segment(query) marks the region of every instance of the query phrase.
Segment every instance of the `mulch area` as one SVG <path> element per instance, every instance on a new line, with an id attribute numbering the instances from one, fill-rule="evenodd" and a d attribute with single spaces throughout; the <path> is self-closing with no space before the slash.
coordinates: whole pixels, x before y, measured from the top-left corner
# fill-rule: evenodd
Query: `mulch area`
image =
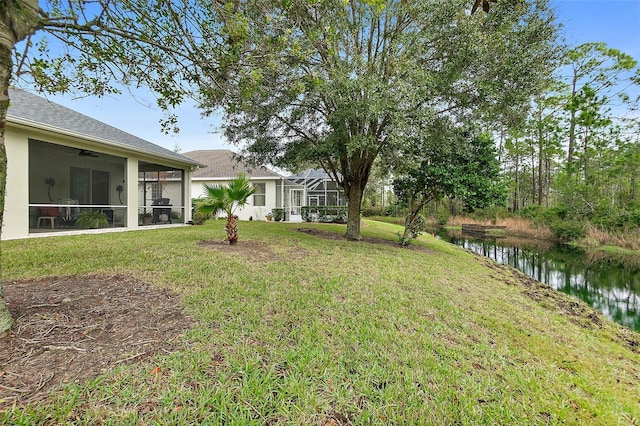
<path id="1" fill-rule="evenodd" d="M 178 348 L 178 336 L 192 325 L 192 320 L 184 313 L 181 298 L 168 290 L 160 289 L 130 277 L 118 276 L 83 276 L 11 282 L 4 283 L 5 300 L 16 321 L 10 333 L 0 339 L 0 410 L 15 405 L 19 406 L 44 400 L 51 391 L 66 383 L 85 381 L 119 365 L 142 361 L 156 354 L 170 353 Z"/>

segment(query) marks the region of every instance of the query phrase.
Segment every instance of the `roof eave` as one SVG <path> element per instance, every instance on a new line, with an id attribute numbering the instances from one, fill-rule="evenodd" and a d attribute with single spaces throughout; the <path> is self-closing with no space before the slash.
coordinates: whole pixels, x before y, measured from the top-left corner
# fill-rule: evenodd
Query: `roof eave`
<path id="1" fill-rule="evenodd" d="M 179 159 L 168 155 L 137 149 L 130 145 L 118 143 L 114 141 L 67 130 L 62 128 L 45 124 L 35 121 L 25 119 L 7 114 L 7 123 L 9 123 L 30 128 L 34 128 L 45 131 L 62 135 L 99 143 L 126 151 L 157 157 L 175 162 L 179 162 L 191 166 L 192 170 L 207 166 L 184 157 L 185 159 Z"/>

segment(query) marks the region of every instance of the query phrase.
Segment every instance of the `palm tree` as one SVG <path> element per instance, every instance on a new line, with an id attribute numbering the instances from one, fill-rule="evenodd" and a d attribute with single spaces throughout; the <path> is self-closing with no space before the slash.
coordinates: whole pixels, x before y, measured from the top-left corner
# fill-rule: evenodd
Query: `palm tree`
<path id="1" fill-rule="evenodd" d="M 247 199 L 256 192 L 256 188 L 251 184 L 249 178 L 244 174 L 239 174 L 236 178 L 232 179 L 226 186 L 214 185 L 210 186 L 206 184 L 203 185 L 207 195 L 196 203 L 196 211 L 207 214 L 217 213 L 222 210 L 227 216 L 226 232 L 227 236 L 226 240 L 231 244 L 236 244 L 238 239 L 237 224 L 238 217 L 234 213 L 237 207 L 241 207 L 247 204 Z"/>

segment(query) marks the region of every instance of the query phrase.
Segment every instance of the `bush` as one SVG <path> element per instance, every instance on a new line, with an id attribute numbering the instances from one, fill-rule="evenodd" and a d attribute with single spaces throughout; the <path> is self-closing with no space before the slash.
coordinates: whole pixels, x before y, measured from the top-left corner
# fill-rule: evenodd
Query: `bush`
<path id="1" fill-rule="evenodd" d="M 564 242 L 573 241 L 583 238 L 586 234 L 586 223 L 582 221 L 568 220 L 569 221 L 557 220 L 549 224 L 553 235 L 560 240 Z"/>
<path id="2" fill-rule="evenodd" d="M 361 214 L 363 217 L 386 216 L 400 217 L 404 216 L 404 208 L 398 205 L 389 205 L 382 207 L 363 207 L 361 210 Z"/>
<path id="3" fill-rule="evenodd" d="M 308 222 L 315 221 L 325 223 L 341 223 L 343 224 L 347 222 L 348 211 L 346 206 L 305 206 L 301 208 L 302 219 Z"/>
<path id="4" fill-rule="evenodd" d="M 550 225 L 556 222 L 567 219 L 568 215 L 568 209 L 563 206 L 559 206 L 548 208 L 537 205 L 530 205 L 521 209 L 518 214 L 522 217 L 529 219 L 536 225 Z"/>
<path id="5" fill-rule="evenodd" d="M 508 216 L 508 212 L 506 208 L 501 206 L 490 206 L 482 209 L 478 209 L 469 215 L 475 219 L 480 221 L 483 220 L 490 220 L 494 222 L 498 220 L 504 219 Z"/>
<path id="6" fill-rule="evenodd" d="M 273 216 L 273 220 L 277 222 L 278 222 L 284 219 L 284 214 L 285 210 L 282 208 L 276 208 L 272 209 Z"/>
<path id="7" fill-rule="evenodd" d="M 192 220 L 195 226 L 196 225 L 203 225 L 206 220 L 210 219 L 210 216 L 211 215 L 196 211 L 193 215 Z"/>
<path id="8" fill-rule="evenodd" d="M 538 218 L 542 216 L 546 208 L 540 205 L 535 204 L 533 205 L 529 205 L 520 209 L 519 214 L 521 217 L 533 220 Z"/>
<path id="9" fill-rule="evenodd" d="M 442 205 L 439 205 L 437 209 L 436 208 L 435 216 L 437 223 L 441 226 L 443 226 L 447 224 L 450 214 L 449 210 L 446 206 Z"/>
<path id="10" fill-rule="evenodd" d="M 610 209 L 606 206 L 601 206 L 593 212 L 590 219 L 594 225 L 601 229 L 611 231 L 628 231 L 636 228 L 640 228 L 640 209 L 622 210 L 616 210 Z"/>
<path id="11" fill-rule="evenodd" d="M 385 211 L 383 211 L 383 209 L 379 207 L 363 207 L 361 210 L 361 215 L 364 217 L 382 216 L 386 216 L 387 215 Z"/>
<path id="12" fill-rule="evenodd" d="M 84 211 L 76 218 L 75 222 L 77 227 L 84 228 L 95 229 L 102 228 L 110 226 L 109 225 L 106 214 L 98 210 L 93 211 Z"/>

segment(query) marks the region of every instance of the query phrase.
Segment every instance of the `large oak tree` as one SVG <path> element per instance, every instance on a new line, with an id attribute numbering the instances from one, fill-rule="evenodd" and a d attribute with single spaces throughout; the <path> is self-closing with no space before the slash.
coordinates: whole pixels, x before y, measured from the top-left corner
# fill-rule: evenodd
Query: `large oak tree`
<path id="1" fill-rule="evenodd" d="M 321 166 L 343 187 L 349 206 L 346 236 L 353 239 L 360 239 L 360 204 L 374 161 L 379 156 L 385 161 L 395 156 L 408 137 L 421 138 L 420 130 L 429 131 L 429 123 L 442 117 L 450 117 L 457 122 L 481 120 L 490 117 L 492 121 L 514 121 L 527 109 L 531 94 L 537 93 L 541 79 L 550 72 L 556 38 L 554 19 L 546 0 L 504 0 L 493 3 L 464 0 L 426 0 L 417 2 L 400 0 L 263 0 L 254 2 L 235 2 L 222 15 L 227 48 L 224 53 L 226 86 L 208 105 L 212 108 L 221 105 L 225 108 L 226 133 L 232 141 L 245 147 L 245 154 L 259 163 L 265 162 L 292 169 L 308 166 Z"/>

